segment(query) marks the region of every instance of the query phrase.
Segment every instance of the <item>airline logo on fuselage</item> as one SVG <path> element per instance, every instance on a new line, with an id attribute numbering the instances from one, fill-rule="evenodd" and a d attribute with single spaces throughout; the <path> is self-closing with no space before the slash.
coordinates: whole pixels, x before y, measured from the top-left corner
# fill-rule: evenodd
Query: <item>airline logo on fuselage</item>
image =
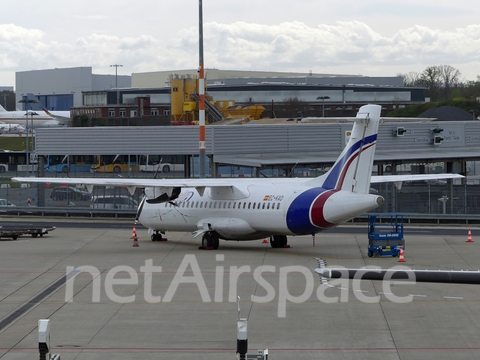
<path id="1" fill-rule="evenodd" d="M 175 202 L 176 205 L 178 205 L 182 203 L 187 202 L 194 196 L 194 192 L 192 191 L 188 191 L 184 193 L 182 193 L 180 194 L 178 199 Z"/>

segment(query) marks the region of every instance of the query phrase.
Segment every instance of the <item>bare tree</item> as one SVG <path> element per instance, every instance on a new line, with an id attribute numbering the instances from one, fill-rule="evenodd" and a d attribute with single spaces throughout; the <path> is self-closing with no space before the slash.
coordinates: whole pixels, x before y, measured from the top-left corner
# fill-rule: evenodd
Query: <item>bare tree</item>
<path id="1" fill-rule="evenodd" d="M 445 98 L 447 99 L 450 97 L 452 88 L 458 85 L 460 78 L 461 74 L 459 70 L 449 65 L 439 65 L 438 69 L 440 73 L 439 75 L 442 81 L 443 81 L 444 93 Z"/>
<path id="2" fill-rule="evenodd" d="M 422 74 L 414 71 L 404 74 L 398 74 L 397 76 L 403 77 L 404 86 L 409 87 L 413 87 L 422 86 L 421 78 Z"/>
<path id="3" fill-rule="evenodd" d="M 302 100 L 295 96 L 296 97 L 291 97 L 283 100 L 285 110 L 290 117 L 304 116 L 304 112 L 306 111 L 306 103 Z"/>
<path id="4" fill-rule="evenodd" d="M 440 98 L 440 80 L 441 82 L 440 74 L 440 70 L 439 66 L 430 66 L 425 69 L 421 75 L 421 85 L 427 88 L 427 96 L 430 96 L 431 100 L 435 101 Z"/>

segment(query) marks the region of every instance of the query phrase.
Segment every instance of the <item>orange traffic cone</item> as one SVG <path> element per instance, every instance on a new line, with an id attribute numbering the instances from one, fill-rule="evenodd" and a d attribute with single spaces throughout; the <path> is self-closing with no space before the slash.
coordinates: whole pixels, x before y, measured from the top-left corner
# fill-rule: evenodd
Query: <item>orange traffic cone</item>
<path id="1" fill-rule="evenodd" d="M 401 246 L 400 254 L 398 262 L 405 262 L 404 255 L 404 253 L 403 246 Z"/>
<path id="2" fill-rule="evenodd" d="M 133 247 L 139 247 L 137 236 L 136 232 L 135 225 L 133 226 L 132 239 L 134 240 L 133 243 Z"/>
<path id="3" fill-rule="evenodd" d="M 468 237 L 466 241 L 467 242 L 473 242 L 471 234 L 471 232 L 470 227 L 468 233 Z"/>
<path id="4" fill-rule="evenodd" d="M 262 243 L 268 243 L 268 241 L 265 237 L 265 240 L 264 238 Z"/>

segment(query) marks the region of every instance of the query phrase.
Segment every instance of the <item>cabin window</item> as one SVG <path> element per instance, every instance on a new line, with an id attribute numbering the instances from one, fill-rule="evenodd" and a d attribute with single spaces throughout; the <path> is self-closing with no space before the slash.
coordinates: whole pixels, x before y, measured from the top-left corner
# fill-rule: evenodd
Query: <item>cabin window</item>
<path id="1" fill-rule="evenodd" d="M 212 208 L 212 204 L 213 205 L 211 201 L 209 204 L 209 208 Z"/>
<path id="2" fill-rule="evenodd" d="M 277 210 L 280 209 L 280 203 L 278 203 L 277 206 Z"/>
<path id="3" fill-rule="evenodd" d="M 270 203 L 267 204 L 267 209 L 270 209 Z"/>
<path id="4" fill-rule="evenodd" d="M 243 205 L 243 209 L 247 208 L 246 207 L 246 202 L 244 202 Z"/>
<path id="5" fill-rule="evenodd" d="M 200 202 L 200 208 L 202 208 L 203 204 L 203 202 Z"/>
<path id="6" fill-rule="evenodd" d="M 253 203 L 253 209 L 257 208 L 256 207 L 256 203 Z"/>
<path id="7" fill-rule="evenodd" d="M 275 208 L 275 203 L 273 203 L 272 206 L 272 210 L 276 209 Z"/>
<path id="8" fill-rule="evenodd" d="M 251 203 L 249 201 L 248 208 L 249 210 L 251 207 Z"/>
<path id="9" fill-rule="evenodd" d="M 232 208 L 231 207 L 231 202 L 228 202 L 228 209 Z"/>
<path id="10" fill-rule="evenodd" d="M 224 210 L 225 209 L 227 205 L 227 202 L 224 202 L 223 205 Z"/>
<path id="11" fill-rule="evenodd" d="M 236 202 L 233 202 L 233 208 L 234 210 L 236 206 Z"/>
<path id="12" fill-rule="evenodd" d="M 265 209 L 265 203 L 263 203 L 262 208 L 263 209 Z"/>
<path id="13" fill-rule="evenodd" d="M 216 207 L 217 203 L 215 202 L 214 201 L 213 208 L 216 209 Z"/>

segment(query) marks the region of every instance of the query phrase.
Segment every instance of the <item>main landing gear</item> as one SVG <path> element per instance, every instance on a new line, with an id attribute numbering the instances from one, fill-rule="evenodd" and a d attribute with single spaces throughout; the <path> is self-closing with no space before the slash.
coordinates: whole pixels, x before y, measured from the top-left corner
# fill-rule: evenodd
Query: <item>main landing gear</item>
<path id="1" fill-rule="evenodd" d="M 270 237 L 270 244 L 272 248 L 280 248 L 289 247 L 289 245 L 287 245 L 287 236 L 283 235 L 275 235 Z"/>
<path id="2" fill-rule="evenodd" d="M 156 232 L 151 235 L 151 240 L 154 241 L 167 241 L 167 239 L 162 237 L 162 234 L 158 231 L 154 231 Z"/>
<path id="3" fill-rule="evenodd" d="M 219 247 L 219 239 L 218 235 L 214 232 L 213 231 L 209 231 L 209 232 L 204 233 L 202 239 L 202 244 L 201 248 L 207 250 L 217 250 Z"/>

